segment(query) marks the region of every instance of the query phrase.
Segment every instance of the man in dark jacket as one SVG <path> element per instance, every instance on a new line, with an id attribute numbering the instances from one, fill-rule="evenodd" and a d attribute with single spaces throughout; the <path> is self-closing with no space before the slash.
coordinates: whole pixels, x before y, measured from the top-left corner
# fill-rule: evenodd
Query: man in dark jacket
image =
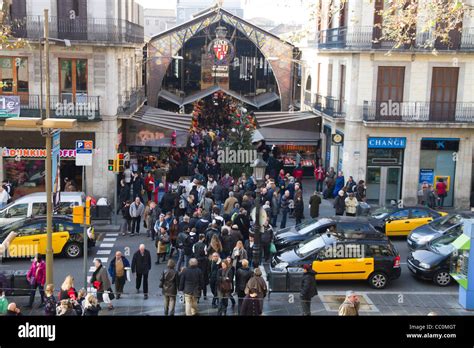
<path id="1" fill-rule="evenodd" d="M 238 311 L 240 314 L 242 302 L 245 296 L 245 288 L 249 279 L 251 278 L 253 274 L 252 273 L 249 267 L 249 263 L 248 260 L 244 259 L 241 261 L 242 267 L 239 268 L 236 273 L 236 282 L 235 289 L 238 296 Z"/>
<path id="2" fill-rule="evenodd" d="M 311 302 L 312 298 L 318 294 L 316 284 L 316 278 L 315 280 L 316 273 L 312 269 L 310 264 L 303 265 L 304 273 L 302 279 L 300 295 L 301 304 L 303 313 L 303 316 L 311 316 Z"/>
<path id="3" fill-rule="evenodd" d="M 173 190 L 174 191 L 165 193 L 160 203 L 160 207 L 161 207 L 163 213 L 172 212 L 173 209 L 177 206 L 178 198 L 177 193 Z"/>
<path id="4" fill-rule="evenodd" d="M 207 291 L 208 277 L 207 273 L 208 269 L 208 262 L 207 247 L 205 243 L 205 237 L 204 233 L 199 235 L 199 240 L 193 247 L 193 252 L 194 258 L 198 259 L 198 266 L 201 270 L 203 274 L 204 279 L 204 283 L 203 292 L 204 300 L 207 300 Z"/>
<path id="5" fill-rule="evenodd" d="M 225 201 L 224 196 L 225 195 L 224 188 L 219 182 L 212 190 L 212 196 L 213 194 L 215 204 L 221 209 L 222 209 L 223 203 Z"/>
<path id="6" fill-rule="evenodd" d="M 319 217 L 319 207 L 321 203 L 321 199 L 319 195 L 318 196 L 317 192 L 316 190 L 312 196 L 311 196 L 309 201 L 310 215 L 312 219 Z"/>
<path id="7" fill-rule="evenodd" d="M 163 272 L 160 279 L 160 283 L 159 287 L 162 288 L 162 291 L 165 298 L 164 303 L 164 312 L 165 316 L 174 316 L 175 310 L 176 299 L 177 291 L 179 283 L 179 277 L 178 273 L 175 269 L 175 262 L 173 259 L 169 259 L 167 264 L 167 268 Z"/>
<path id="8" fill-rule="evenodd" d="M 205 232 L 205 242 L 207 246 L 209 246 L 213 235 L 215 235 L 219 236 L 219 232 L 216 224 L 211 224 L 207 230 Z"/>
<path id="9" fill-rule="evenodd" d="M 179 291 L 184 292 L 185 300 L 185 308 L 186 316 L 193 316 L 198 315 L 198 304 L 197 302 L 200 295 L 201 291 L 204 287 L 204 281 L 202 271 L 198 267 L 198 263 L 197 259 L 193 258 L 189 261 L 189 267 L 184 269 L 180 276 L 180 280 Z"/>
<path id="10" fill-rule="evenodd" d="M 151 267 L 151 256 L 149 251 L 145 249 L 145 245 L 141 244 L 138 251 L 133 255 L 131 270 L 132 268 L 132 273 L 136 273 L 136 285 L 137 293 L 139 293 L 141 285 L 142 277 L 143 279 L 143 286 L 144 298 L 148 300 L 148 274 Z"/>
<path id="11" fill-rule="evenodd" d="M 116 251 L 115 257 L 110 262 L 108 269 L 109 276 L 110 274 L 112 284 L 115 284 L 115 291 L 117 299 L 120 299 L 126 280 L 126 268 L 130 267 L 129 261 L 124 257 L 120 251 Z"/>
<path id="12" fill-rule="evenodd" d="M 248 213 L 245 209 L 240 209 L 240 213 L 237 217 L 234 222 L 238 227 L 242 235 L 244 240 L 247 240 L 249 236 L 250 226 L 250 219 Z"/>

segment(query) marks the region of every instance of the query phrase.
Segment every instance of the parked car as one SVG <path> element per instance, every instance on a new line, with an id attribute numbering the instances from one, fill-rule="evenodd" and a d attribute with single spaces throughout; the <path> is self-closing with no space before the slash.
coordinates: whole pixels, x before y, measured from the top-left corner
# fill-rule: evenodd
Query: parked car
<path id="1" fill-rule="evenodd" d="M 304 241 L 316 235 L 319 235 L 328 231 L 339 233 L 347 238 L 360 238 L 364 237 L 379 238 L 383 238 L 384 234 L 378 231 L 368 222 L 366 218 L 359 218 L 340 216 L 337 217 L 314 219 L 304 222 L 301 224 L 278 230 L 275 234 L 275 238 L 274 242 L 277 250 L 295 246 Z"/>
<path id="2" fill-rule="evenodd" d="M 450 284 L 452 280 L 450 273 L 450 256 L 456 249 L 450 244 L 455 240 L 463 233 L 462 228 L 458 227 L 439 237 L 427 243 L 426 249 L 422 249 L 414 251 L 408 256 L 407 263 L 408 269 L 417 277 L 422 279 L 431 280 L 436 284 L 440 286 L 446 286 Z"/>
<path id="3" fill-rule="evenodd" d="M 409 250 L 413 250 L 425 248 L 428 242 L 437 238 L 458 228 L 464 224 L 464 219 L 474 219 L 474 213 L 468 213 L 456 213 L 441 217 L 427 224 L 421 226 L 415 229 L 408 235 L 407 242 Z"/>
<path id="4" fill-rule="evenodd" d="M 46 232 L 46 217 L 34 217 L 25 219 L 0 227 L 0 241 L 5 249 L 7 257 L 31 257 L 37 254 L 46 254 L 47 233 Z M 53 254 L 62 254 L 69 258 L 77 258 L 81 256 L 83 251 L 83 228 L 79 225 L 72 223 L 72 218 L 68 216 L 61 216 L 57 215 L 53 217 Z M 88 248 L 95 246 L 95 238 L 92 227 L 89 232 L 87 244 Z"/>
<path id="5" fill-rule="evenodd" d="M 46 215 L 46 194 L 43 192 L 39 192 L 24 196 L 9 204 L 0 210 L 0 226 L 4 225 L 27 218 L 38 216 Z M 72 215 L 72 206 L 84 205 L 85 199 L 85 194 L 81 192 L 61 192 L 61 202 L 57 213 L 63 215 Z"/>
<path id="6" fill-rule="evenodd" d="M 418 227 L 426 224 L 442 216 L 448 215 L 447 213 L 438 211 L 425 207 L 404 207 L 402 208 L 394 207 L 382 208 L 378 209 L 374 212 L 369 220 L 372 225 L 378 230 L 385 233 L 388 236 L 405 236 Z"/>
<path id="7" fill-rule="evenodd" d="M 390 281 L 399 278 L 401 273 L 399 253 L 387 237 L 379 238 L 345 238 L 338 234 L 325 233 L 309 239 L 292 248 L 281 250 L 274 255 L 268 274 L 271 280 L 272 274 L 280 274 L 286 270 L 289 274 L 296 267 L 298 268 L 305 264 L 312 264 L 312 268 L 316 273 L 316 280 L 367 280 L 371 286 L 377 289 L 385 288 Z"/>

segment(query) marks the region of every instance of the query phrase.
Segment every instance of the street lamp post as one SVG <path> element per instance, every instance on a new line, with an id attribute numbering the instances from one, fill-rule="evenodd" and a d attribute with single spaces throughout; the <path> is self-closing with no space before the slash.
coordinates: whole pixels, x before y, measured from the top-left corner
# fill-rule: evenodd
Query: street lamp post
<path id="1" fill-rule="evenodd" d="M 253 176 L 256 182 L 257 186 L 256 197 L 255 212 L 254 235 L 254 244 L 252 252 L 252 259 L 253 267 L 256 268 L 260 266 L 261 254 L 261 227 L 260 216 L 260 187 L 262 184 L 265 176 L 265 172 L 267 164 L 262 158 L 262 154 L 258 152 L 257 158 L 252 165 L 253 169 Z"/>
<path id="2" fill-rule="evenodd" d="M 45 118 L 41 112 L 41 117 L 37 118 L 17 117 L 6 119 L 5 124 L 5 128 L 14 127 L 23 129 L 28 128 L 39 129 L 46 140 L 46 160 L 45 167 L 46 171 L 45 186 L 47 209 L 47 224 L 46 228 L 47 232 L 46 259 L 46 284 L 53 283 L 53 258 L 52 235 L 53 226 L 52 177 L 52 138 L 55 131 L 61 129 L 71 129 L 76 127 L 77 121 L 74 119 L 59 119 L 50 117 L 50 86 L 49 37 L 49 12 L 46 8 L 44 11 L 44 38 L 40 42 L 40 48 L 43 40 L 44 41 L 45 69 Z M 70 40 L 53 39 L 53 41 L 61 42 L 70 47 Z"/>

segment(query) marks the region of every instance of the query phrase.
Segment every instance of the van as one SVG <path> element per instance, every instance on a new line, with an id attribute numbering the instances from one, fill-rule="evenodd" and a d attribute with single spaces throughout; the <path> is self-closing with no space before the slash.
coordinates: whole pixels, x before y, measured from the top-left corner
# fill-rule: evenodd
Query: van
<path id="1" fill-rule="evenodd" d="M 0 226 L 2 226 L 25 218 L 46 215 L 46 193 L 42 192 L 38 192 L 24 196 L 9 204 L 0 210 Z M 81 192 L 61 192 L 59 209 L 56 213 L 63 215 L 72 215 L 72 206 L 84 205 L 85 199 L 85 194 Z"/>

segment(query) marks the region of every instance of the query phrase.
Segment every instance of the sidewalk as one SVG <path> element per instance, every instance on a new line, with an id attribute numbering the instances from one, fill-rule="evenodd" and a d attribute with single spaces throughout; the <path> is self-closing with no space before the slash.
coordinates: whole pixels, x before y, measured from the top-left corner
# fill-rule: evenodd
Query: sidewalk
<path id="1" fill-rule="evenodd" d="M 360 315 L 426 315 L 432 311 L 440 315 L 474 315 L 474 312 L 465 311 L 458 303 L 458 297 L 456 293 L 443 294 L 435 293 L 404 293 L 369 291 L 365 292 L 359 292 L 361 304 Z M 114 310 L 108 310 L 104 304 L 100 315 L 106 316 L 124 316 L 163 315 L 164 301 L 163 295 L 151 291 L 149 300 L 144 300 L 142 294 L 126 294 L 121 300 L 113 300 Z M 302 314 L 299 293 L 272 293 L 269 298 L 264 299 L 264 315 L 271 316 L 298 316 Z M 312 300 L 312 314 L 330 316 L 338 314 L 338 308 L 344 299 L 345 293 L 322 291 Z M 218 310 L 211 307 L 211 296 L 205 302 L 202 298 L 199 305 L 200 315 L 216 315 Z M 178 302 L 176 306 L 176 315 L 184 315 L 184 305 L 182 297 L 178 297 Z M 30 310 L 23 310 L 24 315 L 43 315 L 43 309 L 36 309 Z M 232 308 L 229 300 L 228 315 L 237 315 L 237 305 Z M 18 304 L 22 307 L 27 304 L 27 297 L 16 298 Z M 132 288 L 128 282 L 128 289 Z"/>

